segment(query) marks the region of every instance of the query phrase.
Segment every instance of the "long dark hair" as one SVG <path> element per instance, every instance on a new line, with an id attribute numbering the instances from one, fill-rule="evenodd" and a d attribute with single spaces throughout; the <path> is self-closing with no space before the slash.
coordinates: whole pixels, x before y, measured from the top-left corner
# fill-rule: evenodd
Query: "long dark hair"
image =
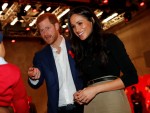
<path id="1" fill-rule="evenodd" d="M 99 57 L 101 64 L 106 64 L 108 59 L 106 52 L 106 46 L 105 42 L 104 35 L 105 34 L 101 26 L 100 22 L 92 10 L 87 7 L 83 6 L 79 6 L 72 9 L 71 10 L 68 15 L 68 26 L 70 33 L 70 37 L 72 45 L 72 48 L 75 54 L 75 59 L 78 65 L 84 58 L 88 56 L 88 55 L 91 56 L 92 59 L 96 59 L 94 58 Z M 77 37 L 73 31 L 72 26 L 71 28 L 70 17 L 74 14 L 78 14 L 85 17 L 87 20 L 92 22 L 93 24 L 93 30 L 89 37 L 86 40 L 82 41 Z"/>

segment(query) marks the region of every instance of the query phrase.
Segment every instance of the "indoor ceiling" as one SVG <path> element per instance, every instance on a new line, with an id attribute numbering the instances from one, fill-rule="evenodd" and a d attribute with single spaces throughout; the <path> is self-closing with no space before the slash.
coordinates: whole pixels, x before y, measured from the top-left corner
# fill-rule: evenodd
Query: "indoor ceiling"
<path id="1" fill-rule="evenodd" d="M 39 15 L 43 13 L 48 12 L 55 14 L 59 19 L 62 27 L 62 31 L 64 32 L 68 32 L 67 29 L 67 18 L 66 20 L 67 13 L 71 8 L 77 6 L 82 5 L 91 7 L 94 12 L 98 17 L 103 26 L 104 31 L 105 30 L 112 28 L 111 27 L 116 25 L 121 22 L 125 21 L 126 22 L 130 21 L 135 14 L 144 7 L 146 6 L 145 4 L 149 1 L 137 0 L 1 0 L 0 3 L 0 20 L 3 31 L 5 37 L 15 37 L 19 38 L 26 37 L 30 38 L 35 37 L 39 37 L 37 30 L 35 25 L 36 19 Z M 118 13 L 108 21 L 104 21 L 104 19 L 106 19 L 114 13 Z M 4 3 L 8 3 L 6 8 L 4 10 L 2 7 Z M 30 4 L 30 7 L 25 12 L 25 7 Z M 143 7 L 139 4 L 143 2 L 144 3 L 145 3 Z M 47 12 L 46 10 L 47 8 L 51 9 Z M 11 23 L 15 20 L 16 18 L 16 23 Z M 62 14 L 63 12 L 67 12 L 63 15 Z"/>

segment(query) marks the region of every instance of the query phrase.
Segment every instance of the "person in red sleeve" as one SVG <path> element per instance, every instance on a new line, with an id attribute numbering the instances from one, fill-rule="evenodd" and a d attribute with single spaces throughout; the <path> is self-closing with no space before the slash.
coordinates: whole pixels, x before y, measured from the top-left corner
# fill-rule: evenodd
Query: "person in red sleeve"
<path id="1" fill-rule="evenodd" d="M 14 113 L 29 113 L 29 107 L 27 97 L 27 93 L 21 77 L 21 73 L 19 68 L 16 65 L 12 64 L 6 62 L 4 58 L 5 54 L 5 49 L 3 43 L 4 42 L 0 42 L 0 108 L 5 109 L 9 108 L 8 109 L 10 112 L 11 113 L 10 107 L 13 105 L 14 111 Z"/>

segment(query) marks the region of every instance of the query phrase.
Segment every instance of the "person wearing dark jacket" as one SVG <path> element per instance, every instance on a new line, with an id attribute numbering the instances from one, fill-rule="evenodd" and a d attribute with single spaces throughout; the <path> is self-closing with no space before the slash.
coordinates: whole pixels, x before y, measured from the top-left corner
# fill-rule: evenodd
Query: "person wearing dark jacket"
<path id="1" fill-rule="evenodd" d="M 54 14 L 46 13 L 41 15 L 37 18 L 37 27 L 40 33 L 42 38 L 47 44 L 43 49 L 35 54 L 33 61 L 33 67 L 30 67 L 28 71 L 29 79 L 29 83 L 33 88 L 37 88 L 41 86 L 45 80 L 47 88 L 48 98 L 48 113 L 82 113 L 83 111 L 83 106 L 79 105 L 78 103 L 74 102 L 73 94 L 77 91 L 81 89 L 83 87 L 81 78 L 79 78 L 78 73 L 78 72 L 75 67 L 75 64 L 73 56 L 69 42 L 61 35 L 60 34 L 60 28 L 59 23 L 57 18 Z"/>

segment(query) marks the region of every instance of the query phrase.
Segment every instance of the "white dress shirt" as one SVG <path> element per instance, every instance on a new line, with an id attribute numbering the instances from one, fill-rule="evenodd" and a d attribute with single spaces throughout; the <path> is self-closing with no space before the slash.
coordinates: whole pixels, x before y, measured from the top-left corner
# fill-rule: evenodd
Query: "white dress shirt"
<path id="1" fill-rule="evenodd" d="M 58 74 L 59 84 L 59 106 L 64 106 L 68 104 L 70 104 L 74 102 L 73 99 L 73 95 L 76 91 L 76 90 L 72 76 L 71 69 L 70 71 L 70 66 L 69 64 L 67 51 L 65 42 L 64 37 L 60 45 L 61 50 L 59 54 L 55 51 L 57 51 L 57 49 L 52 47 L 52 49 L 54 57 L 57 70 Z"/>

